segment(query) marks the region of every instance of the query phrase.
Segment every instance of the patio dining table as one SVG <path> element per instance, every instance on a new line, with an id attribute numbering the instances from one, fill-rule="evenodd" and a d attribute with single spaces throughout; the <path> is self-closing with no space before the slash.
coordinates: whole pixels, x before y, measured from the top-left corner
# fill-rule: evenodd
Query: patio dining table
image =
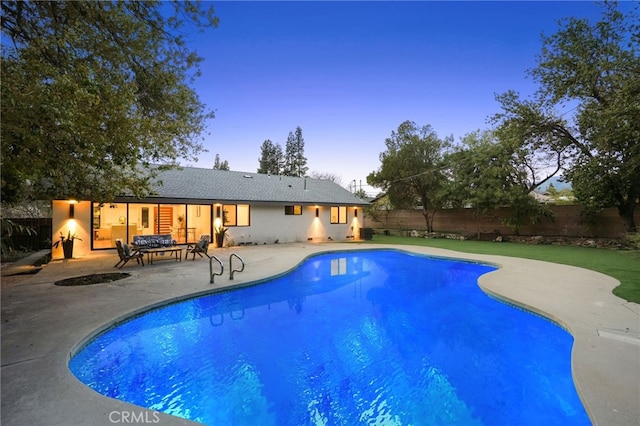
<path id="1" fill-rule="evenodd" d="M 153 264 L 154 258 L 158 259 L 157 256 L 159 255 L 164 256 L 165 252 L 170 254 L 165 259 L 174 259 L 181 262 L 182 260 L 182 248 L 173 246 L 174 247 L 161 247 L 157 248 L 145 249 L 142 252 L 147 254 L 147 260 L 148 264 Z"/>

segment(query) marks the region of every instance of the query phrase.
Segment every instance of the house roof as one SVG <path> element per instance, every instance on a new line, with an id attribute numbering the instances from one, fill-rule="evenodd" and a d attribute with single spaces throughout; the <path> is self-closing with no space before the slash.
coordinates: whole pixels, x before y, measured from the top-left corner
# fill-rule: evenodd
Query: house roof
<path id="1" fill-rule="evenodd" d="M 179 169 L 160 171 L 152 187 L 156 193 L 147 199 L 198 200 L 209 202 L 285 203 L 314 204 L 367 205 L 368 203 L 354 195 L 346 189 L 329 180 L 263 174 L 189 167 L 183 167 Z"/>

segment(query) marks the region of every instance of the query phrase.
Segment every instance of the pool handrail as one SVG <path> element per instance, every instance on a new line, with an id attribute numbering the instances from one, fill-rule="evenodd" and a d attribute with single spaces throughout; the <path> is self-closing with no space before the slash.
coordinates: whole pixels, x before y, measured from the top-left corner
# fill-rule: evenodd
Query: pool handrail
<path id="1" fill-rule="evenodd" d="M 243 259 L 238 255 L 236 253 L 232 253 L 230 256 L 229 262 L 230 266 L 230 280 L 234 280 L 234 273 L 237 272 L 241 272 L 243 271 L 245 267 L 245 263 Z M 233 268 L 232 264 L 234 255 L 240 261 L 242 265 L 241 269 L 233 269 Z"/>
<path id="2" fill-rule="evenodd" d="M 210 283 L 213 284 L 215 276 L 218 275 L 222 276 L 222 275 L 224 271 L 224 266 L 222 262 L 219 258 L 214 255 L 212 255 L 209 259 L 210 280 Z M 213 260 L 217 261 L 220 266 L 220 271 L 216 273 L 213 272 Z"/>

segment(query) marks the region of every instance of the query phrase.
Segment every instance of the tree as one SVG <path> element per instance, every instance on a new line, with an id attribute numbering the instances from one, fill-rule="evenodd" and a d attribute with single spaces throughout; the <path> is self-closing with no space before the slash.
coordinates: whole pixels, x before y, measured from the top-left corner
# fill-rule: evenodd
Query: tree
<path id="1" fill-rule="evenodd" d="M 629 9 L 625 14 L 619 11 L 616 3 L 604 2 L 601 20 L 592 24 L 586 19 L 569 18 L 561 21 L 559 32 L 543 39 L 543 46 L 537 67 L 528 72 L 540 86 L 533 101 L 522 101 L 513 91 L 499 96 L 504 112 L 495 117 L 500 131 L 513 137 L 519 135 L 522 141 L 535 141 L 545 149 L 562 153 L 561 159 L 566 177 L 572 184 L 577 200 L 587 212 L 593 212 L 605 207 L 616 206 L 629 232 L 636 231 L 634 214 L 640 195 L 640 16 L 626 4 Z M 564 107 L 573 107 L 562 114 L 556 111 Z"/>
<path id="2" fill-rule="evenodd" d="M 364 210 L 366 215 L 371 218 L 375 222 L 382 223 L 384 227 L 388 227 L 388 218 L 389 214 L 393 208 L 389 199 L 388 195 L 379 195 L 376 199 L 371 202 Z"/>
<path id="3" fill-rule="evenodd" d="M 285 154 L 284 158 L 285 162 L 284 167 L 283 174 L 289 176 L 296 176 L 300 177 L 305 175 L 308 170 L 306 157 L 304 155 L 304 139 L 302 135 L 302 129 L 298 126 L 294 132 L 290 132 L 287 139 L 285 149 Z"/>
<path id="4" fill-rule="evenodd" d="M 537 103 L 529 101 L 520 101 L 516 93 L 511 91 L 496 97 L 506 113 L 496 114 L 493 119 L 498 125 L 494 132 L 495 136 L 510 154 L 513 164 L 517 164 L 523 174 L 522 184 L 526 186 L 529 193 L 559 173 L 571 157 L 571 151 L 567 145 L 560 140 L 547 133 L 534 130 L 530 126 L 522 123 L 545 122 L 545 115 L 552 113 L 549 108 Z M 512 120 L 511 117 L 520 117 L 520 120 Z"/>
<path id="5" fill-rule="evenodd" d="M 228 171 L 230 170 L 229 166 L 228 161 L 224 160 L 224 161 L 221 160 L 219 154 L 216 154 L 216 157 L 215 157 L 213 169 L 220 170 Z"/>
<path id="6" fill-rule="evenodd" d="M 533 188 L 532 178 L 537 172 L 532 166 L 531 157 L 523 154 L 521 149 L 516 149 L 510 144 L 499 140 L 493 131 L 476 131 L 462 138 L 463 146 L 447 157 L 450 184 L 447 199 L 453 206 L 472 208 L 477 225 L 478 239 L 480 239 L 480 225 L 483 217 L 490 211 L 500 207 L 509 207 L 511 214 L 504 221 L 517 232 L 520 226 L 527 221 L 536 223 L 544 216 L 549 216 L 549 212 L 530 195 Z"/>
<path id="7" fill-rule="evenodd" d="M 314 171 L 310 173 L 310 177 L 314 179 L 328 180 L 342 186 L 342 177 L 334 173 Z"/>
<path id="8" fill-rule="evenodd" d="M 174 2 L 174 15 L 169 17 L 163 3 L 128 1 L 67 1 L 2 1 L 2 131 L 2 198 L 4 202 L 19 202 L 25 199 L 75 198 L 109 201 L 116 195 L 126 193 L 141 196 L 149 192 L 149 183 L 157 164 L 164 168 L 177 167 L 179 159 L 194 160 L 203 149 L 200 136 L 213 113 L 207 111 L 190 85 L 199 74 L 198 65 L 201 59 L 186 47 L 181 30 L 186 25 L 195 25 L 201 30 L 218 25 L 211 6 L 204 10 L 193 2 Z"/>
<path id="9" fill-rule="evenodd" d="M 405 121 L 391 135 L 385 142 L 387 149 L 380 154 L 381 165 L 378 171 L 370 173 L 367 177 L 367 182 L 372 186 L 382 188 L 387 194 L 392 205 L 398 208 L 404 208 L 422 206 L 428 232 L 433 232 L 433 218 L 437 210 L 441 208 L 444 202 L 446 181 L 444 170 L 444 156 L 451 146 L 451 139 L 440 139 L 430 126 L 418 127 L 414 122 Z"/>
<path id="10" fill-rule="evenodd" d="M 365 190 L 361 188 L 358 188 L 353 194 L 357 197 L 363 200 L 365 200 L 369 197 L 368 196 Z"/>
<path id="11" fill-rule="evenodd" d="M 478 131 L 467 135 L 462 140 L 463 145 L 457 148 L 447 159 L 450 182 L 447 199 L 453 207 L 471 208 L 477 225 L 478 241 L 480 238 L 480 224 L 483 217 L 490 211 L 507 204 L 507 195 L 511 174 L 511 168 L 510 159 L 505 150 L 489 131 L 482 132 Z"/>
<path id="12" fill-rule="evenodd" d="M 263 142 L 261 149 L 261 156 L 259 160 L 259 166 L 257 173 L 278 175 L 281 174 L 283 162 L 283 154 L 281 146 L 272 142 L 272 141 L 268 139 Z"/>

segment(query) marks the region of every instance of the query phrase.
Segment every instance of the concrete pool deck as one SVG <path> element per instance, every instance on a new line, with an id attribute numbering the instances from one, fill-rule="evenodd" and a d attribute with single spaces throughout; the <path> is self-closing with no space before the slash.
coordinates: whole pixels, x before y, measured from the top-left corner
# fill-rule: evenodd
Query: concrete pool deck
<path id="1" fill-rule="evenodd" d="M 146 308 L 190 295 L 247 283 L 281 274 L 293 268 L 307 256 L 324 251 L 383 248 L 395 248 L 422 254 L 490 262 L 500 266 L 500 270 L 483 275 L 478 282 L 486 292 L 549 317 L 569 330 L 574 337 L 572 364 L 574 381 L 592 421 L 599 425 L 640 425 L 640 305 L 627 302 L 610 293 L 618 283 L 615 279 L 596 272 L 569 266 L 516 258 L 462 253 L 424 247 L 382 245 L 358 243 L 296 243 L 261 246 L 244 246 L 209 251 L 224 261 L 225 275 L 215 277 L 215 284 L 209 284 L 209 265 L 206 258 L 178 262 L 166 260 L 142 267 L 130 262 L 120 271 L 112 266 L 118 261 L 115 252 L 98 252 L 82 258 L 52 261 L 35 275 L 2 276 L 1 306 L 2 380 L 0 421 L 4 425 L 106 425 L 134 423 L 184 426 L 193 422 L 151 411 L 100 395 L 77 380 L 68 369 L 69 356 L 99 329 Z M 105 284 L 70 287 L 55 286 L 53 282 L 69 277 L 118 271 L 130 273 L 131 277 Z M 244 259 L 247 268 L 229 281 L 229 256 L 235 252 Z"/>

